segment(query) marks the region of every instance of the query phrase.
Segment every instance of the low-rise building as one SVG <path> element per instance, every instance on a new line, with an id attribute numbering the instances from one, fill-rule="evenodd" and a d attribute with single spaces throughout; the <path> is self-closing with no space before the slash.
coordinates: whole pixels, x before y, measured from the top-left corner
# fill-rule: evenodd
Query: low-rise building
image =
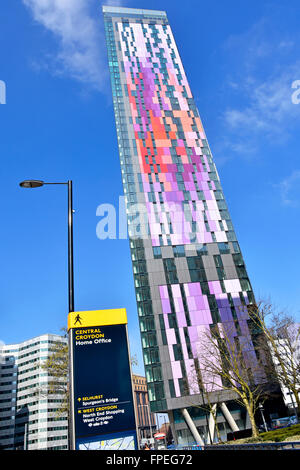
<path id="1" fill-rule="evenodd" d="M 67 343 L 67 339 L 59 335 L 45 334 L 17 344 L 5 345 L 0 346 L 0 450 L 64 450 L 68 449 L 68 419 L 65 413 L 59 415 L 57 411 L 64 399 L 61 394 L 50 394 L 46 392 L 50 377 L 47 371 L 42 366 L 52 353 L 53 347 Z M 66 378 L 61 377 L 60 381 L 66 385 Z"/>
<path id="2" fill-rule="evenodd" d="M 150 408 L 148 396 L 147 383 L 145 376 L 137 375 L 133 374 L 132 379 L 133 383 L 133 387 L 135 398 L 135 402 L 137 422 L 137 426 L 140 439 L 150 439 L 154 433 L 156 429 L 156 425 L 155 414 L 150 412 Z"/>
<path id="3" fill-rule="evenodd" d="M 297 399 L 299 396 L 299 377 L 300 355 L 300 323 L 291 324 L 282 334 L 282 337 L 278 336 L 275 342 L 275 346 L 270 345 L 270 349 L 280 385 L 284 402 L 290 414 L 294 414 L 297 415 L 300 411 L 297 406 Z M 297 392 L 298 397 L 294 396 Z"/>

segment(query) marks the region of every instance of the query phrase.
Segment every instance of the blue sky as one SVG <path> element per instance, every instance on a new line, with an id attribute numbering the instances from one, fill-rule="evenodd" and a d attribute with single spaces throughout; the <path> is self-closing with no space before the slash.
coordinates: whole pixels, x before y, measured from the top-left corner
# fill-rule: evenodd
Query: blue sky
<path id="1" fill-rule="evenodd" d="M 19 342 L 47 332 L 58 333 L 66 323 L 68 306 L 67 287 L 67 195 L 65 186 L 49 186 L 33 190 L 22 190 L 17 184 L 27 178 L 60 181 L 74 180 L 75 309 L 84 310 L 127 307 L 131 353 L 137 355 L 139 361 L 138 372 L 143 372 L 143 368 L 128 240 L 99 240 L 96 236 L 97 206 L 106 203 L 118 206 L 119 196 L 123 195 L 104 38 L 101 5 L 107 3 L 96 0 L 10 0 L 1 6 L 1 55 L 0 78 L 6 85 L 6 105 L 0 104 L 1 206 L 0 339 L 6 343 Z M 285 309 L 300 319 L 299 279 L 300 183 L 300 104 L 292 103 L 292 83 L 300 79 L 299 23 L 300 7 L 298 0 L 281 1 L 243 0 L 180 1 L 129 0 L 109 3 L 130 7 L 166 10 L 210 144 L 256 297 L 269 299 L 280 309 Z"/>

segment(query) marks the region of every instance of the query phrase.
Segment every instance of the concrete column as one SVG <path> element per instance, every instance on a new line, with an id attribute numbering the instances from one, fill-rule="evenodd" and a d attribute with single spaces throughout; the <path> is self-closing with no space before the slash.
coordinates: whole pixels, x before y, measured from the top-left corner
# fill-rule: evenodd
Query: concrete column
<path id="1" fill-rule="evenodd" d="M 215 415 L 216 413 L 217 404 L 214 404 L 210 413 L 209 420 L 209 434 L 211 438 L 211 444 L 213 444 L 214 440 L 215 424 L 215 420 L 213 414 Z"/>
<path id="2" fill-rule="evenodd" d="M 220 406 L 225 418 L 227 421 L 232 431 L 235 432 L 239 431 L 239 429 L 236 423 L 224 402 L 223 402 L 219 404 L 221 405 Z"/>
<path id="3" fill-rule="evenodd" d="M 204 446 L 204 443 L 195 425 L 188 412 L 186 408 L 182 408 L 184 409 L 181 409 L 182 414 L 189 429 L 197 444 Z"/>

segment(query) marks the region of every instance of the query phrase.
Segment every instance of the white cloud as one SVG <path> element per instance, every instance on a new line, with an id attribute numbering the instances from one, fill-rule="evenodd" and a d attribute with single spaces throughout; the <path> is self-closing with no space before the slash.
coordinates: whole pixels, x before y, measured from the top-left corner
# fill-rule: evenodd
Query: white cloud
<path id="1" fill-rule="evenodd" d="M 298 207 L 300 202 L 300 192 L 299 188 L 300 184 L 300 170 L 294 170 L 290 175 L 280 182 L 278 186 L 280 191 L 281 199 L 282 204 L 286 206 Z"/>
<path id="2" fill-rule="evenodd" d="M 45 66 L 55 74 L 68 76 L 88 86 L 100 91 L 104 90 L 108 72 L 106 60 L 105 41 L 102 25 L 102 13 L 100 8 L 95 9 L 92 16 L 91 11 L 93 0 L 22 0 L 24 5 L 30 10 L 35 21 L 43 26 L 54 35 L 58 43 L 58 51 L 50 57 L 46 56 L 48 62 Z"/>
<path id="3" fill-rule="evenodd" d="M 224 49 L 231 72 L 228 77 L 227 84 L 233 104 L 228 106 L 221 115 L 225 134 L 225 148 L 228 155 L 235 154 L 246 156 L 261 154 L 259 147 L 262 141 L 278 145 L 286 143 L 290 136 L 299 128 L 300 120 L 300 106 L 295 106 L 292 101 L 292 84 L 295 80 L 300 79 L 300 66 L 299 53 L 295 47 L 299 39 L 299 33 L 295 31 L 282 32 L 277 26 L 280 22 L 280 18 L 265 16 L 241 34 L 231 35 L 224 44 Z"/>
<path id="4" fill-rule="evenodd" d="M 247 97 L 248 103 L 246 107 L 238 109 L 227 109 L 224 114 L 225 121 L 232 130 L 238 130 L 250 134 L 264 133 L 266 135 L 276 139 L 277 137 L 281 139 L 292 121 L 296 119 L 300 120 L 300 109 L 292 103 L 292 91 L 291 86 L 296 77 L 300 77 L 300 62 L 288 67 L 279 74 L 270 75 L 266 81 L 254 80 L 243 83 L 240 89 Z"/>

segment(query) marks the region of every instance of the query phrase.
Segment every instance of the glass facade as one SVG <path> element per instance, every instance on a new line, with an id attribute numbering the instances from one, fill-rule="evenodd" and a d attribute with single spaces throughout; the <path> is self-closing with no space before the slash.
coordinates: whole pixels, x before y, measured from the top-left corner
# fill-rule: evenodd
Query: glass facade
<path id="1" fill-rule="evenodd" d="M 61 392 L 63 388 L 67 388 L 67 378 L 62 376 L 60 391 L 49 395 L 49 383 L 54 379 L 42 366 L 51 356 L 56 347 L 63 347 L 67 345 L 67 339 L 58 335 L 46 334 L 17 344 L 0 346 L 0 450 L 68 450 L 68 418 L 65 412 L 58 414 L 64 400 Z"/>
<path id="2" fill-rule="evenodd" d="M 188 82 L 168 20 L 165 12 L 111 7 L 103 7 L 106 38 L 118 143 L 128 222 L 128 229 L 142 344 L 149 397 L 152 412 L 180 409 L 190 404 L 189 396 L 201 394 L 190 384 L 192 372 L 196 368 L 201 333 L 218 324 L 229 327 L 232 335 L 243 344 L 247 344 L 247 354 L 252 356 L 251 363 L 256 365 L 255 353 L 248 326 L 247 305 L 254 301 L 251 287 L 207 139 Z"/>

